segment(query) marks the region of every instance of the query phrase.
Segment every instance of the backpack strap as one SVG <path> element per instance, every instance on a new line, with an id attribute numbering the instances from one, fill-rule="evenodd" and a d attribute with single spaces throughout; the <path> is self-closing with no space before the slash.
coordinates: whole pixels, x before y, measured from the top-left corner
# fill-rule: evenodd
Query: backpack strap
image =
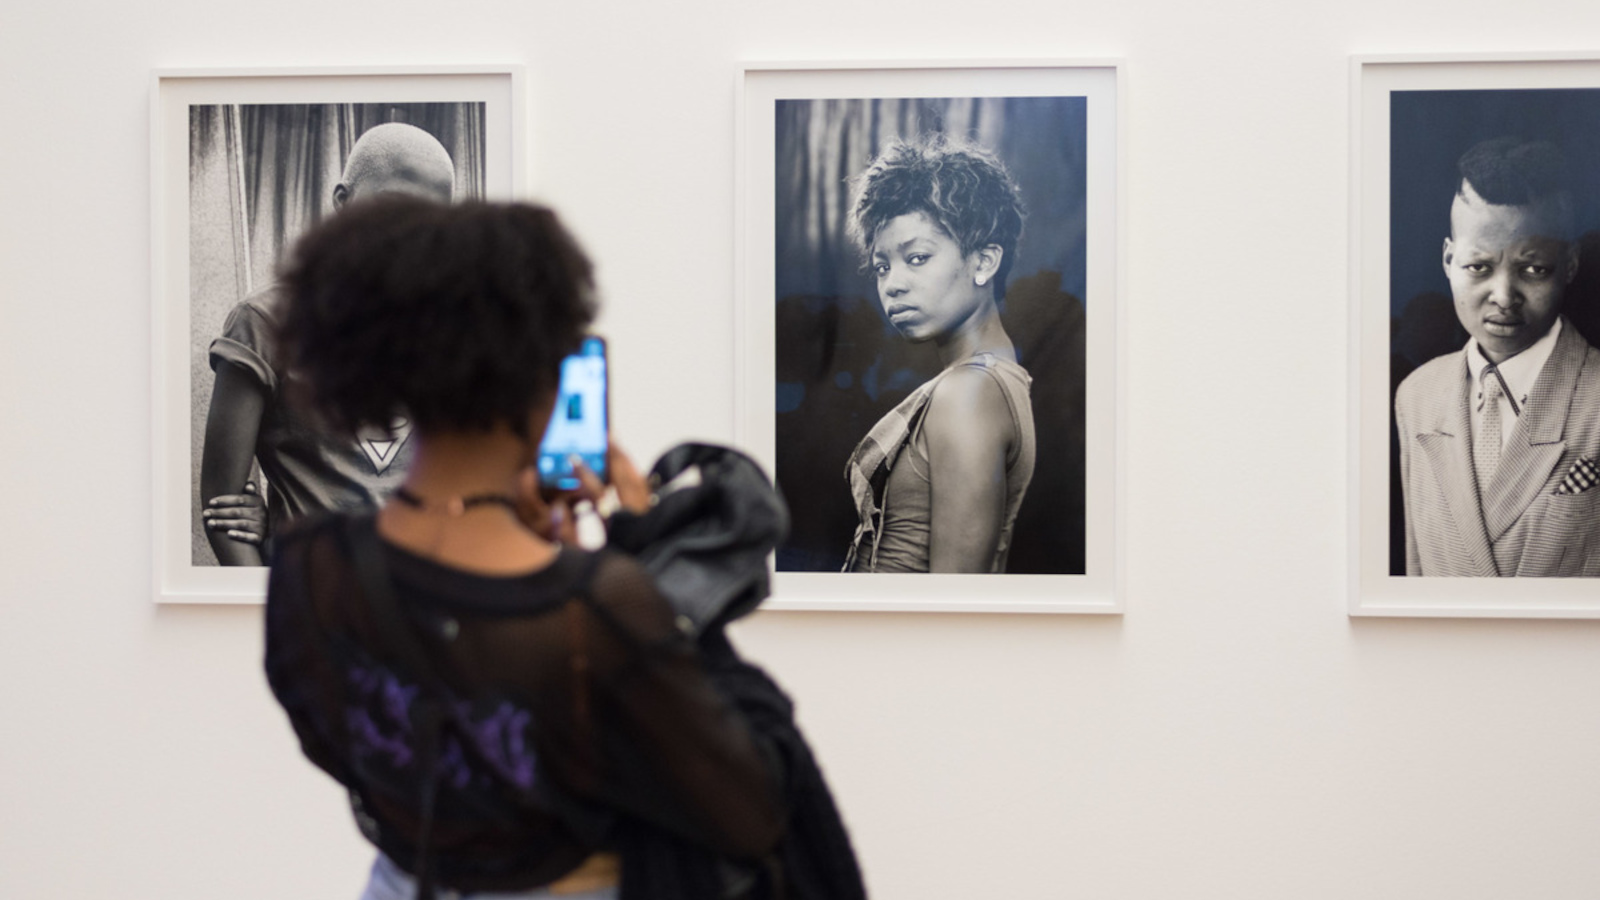
<path id="1" fill-rule="evenodd" d="M 568 600 L 564 612 L 571 649 L 571 669 L 573 688 L 573 715 L 579 746 L 583 748 L 579 763 L 578 778 L 585 781 L 592 788 L 599 778 L 599 755 L 593 719 L 592 696 L 592 668 L 589 624 L 585 617 L 585 610 L 603 619 L 610 615 L 595 603 L 593 596 L 593 581 L 601 561 L 601 552 L 592 552 L 584 562 L 578 578 L 574 597 Z"/>
<path id="2" fill-rule="evenodd" d="M 416 710 L 418 762 L 423 781 L 413 873 L 418 885 L 417 900 L 435 900 L 431 838 L 438 786 L 437 762 L 444 718 L 444 705 L 453 694 L 443 683 L 427 656 L 419 639 L 405 624 L 377 535 L 374 516 L 351 516 L 346 520 L 344 536 L 358 580 L 366 597 L 380 642 L 403 665 L 406 672 L 418 679 L 423 689 Z"/>

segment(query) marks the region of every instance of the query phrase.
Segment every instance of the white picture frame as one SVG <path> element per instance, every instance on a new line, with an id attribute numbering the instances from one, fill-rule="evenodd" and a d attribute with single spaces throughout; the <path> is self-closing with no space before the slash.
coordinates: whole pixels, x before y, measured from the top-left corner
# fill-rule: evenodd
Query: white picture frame
<path id="1" fill-rule="evenodd" d="M 1121 343 L 1123 311 L 1123 69 L 1119 60 L 1083 60 L 747 62 L 738 71 L 736 149 L 736 441 L 774 474 L 794 513 L 794 534 L 808 528 L 806 504 L 826 490 L 850 497 L 843 471 L 848 453 L 832 453 L 792 481 L 785 466 L 799 451 L 780 453 L 777 368 L 780 364 L 778 257 L 778 116 L 834 116 L 813 106 L 798 110 L 790 104 L 856 103 L 860 110 L 896 108 L 904 122 L 907 106 L 940 110 L 941 130 L 982 144 L 979 119 L 998 103 L 1019 103 L 1006 109 L 1054 109 L 1054 101 L 1081 103 L 1082 111 L 1082 216 L 1077 246 L 1062 240 L 1050 253 L 1080 247 L 1083 289 L 1074 296 L 1080 304 L 1084 344 L 1082 363 L 1081 520 L 1057 519 L 1053 524 L 1082 531 L 1066 545 L 1081 547 L 1080 571 L 989 574 L 901 574 L 795 570 L 786 560 L 804 559 L 804 566 L 823 555 L 787 557 L 780 546 L 771 608 L 863 611 L 1121 613 Z M 1034 374 L 1035 420 L 1065 414 L 1056 404 L 1040 409 L 1040 378 Z M 877 310 L 876 292 L 867 281 L 848 298 L 853 310 L 864 297 Z M 1029 187 L 1015 160 L 996 149 L 1027 196 Z M 810 528 L 808 542 L 824 549 L 834 529 Z M 1011 560 L 1016 563 L 1027 499 L 1026 495 Z M 830 206 L 835 236 L 844 212 Z M 838 521 L 838 497 L 829 497 L 831 520 Z M 848 528 L 836 537 L 841 551 L 852 538 Z M 1029 232 L 1025 228 L 1018 260 L 1026 257 Z M 1024 113 L 1015 112 L 1005 123 L 1024 121 Z M 1038 468 L 1029 495 L 1040 484 Z"/>
<path id="2" fill-rule="evenodd" d="M 265 591 L 265 567 L 217 565 L 199 525 L 198 467 L 210 373 L 205 346 L 221 307 L 270 276 L 275 260 L 250 250 L 264 242 L 278 252 L 321 212 L 304 203 L 299 218 L 262 237 L 268 225 L 253 226 L 244 185 L 261 184 L 238 160 L 253 160 L 257 171 L 276 157 L 245 137 L 251 126 L 261 133 L 268 118 L 280 137 L 295 129 L 286 113 L 274 119 L 263 112 L 303 109 L 339 121 L 326 127 L 335 137 L 323 140 L 304 180 L 315 183 L 317 199 L 338 180 L 338 159 L 363 126 L 457 111 L 471 122 L 457 129 L 457 147 L 471 146 L 457 162 L 457 195 L 510 200 L 526 189 L 524 71 L 512 65 L 464 66 L 195 69 L 163 69 L 151 73 L 152 380 L 153 466 L 152 478 L 153 596 L 157 603 L 260 603 Z M 210 213 L 204 230 L 191 221 L 194 209 L 211 209 L 212 184 L 231 184 L 225 221 L 231 221 L 235 248 L 223 263 L 202 249 L 220 228 Z M 219 163 L 202 136 L 217 132 L 235 145 Z M 236 276 L 217 299 L 194 299 L 215 281 L 226 281 L 230 265 Z M 191 275 L 197 260 L 224 274 L 220 279 Z M 203 174 L 195 159 L 207 156 L 207 172 L 232 169 L 214 177 Z"/>
<path id="3" fill-rule="evenodd" d="M 1582 137 L 1562 123 L 1600 112 L 1600 55 L 1554 54 L 1432 54 L 1355 56 L 1351 62 L 1351 300 L 1349 613 L 1353 616 L 1600 618 L 1600 581 L 1590 577 L 1452 577 L 1405 574 L 1403 491 L 1399 483 L 1393 395 L 1406 370 L 1465 346 L 1465 330 L 1446 340 L 1455 316 L 1440 250 L 1449 230 L 1449 208 L 1459 176 L 1454 161 L 1476 141 L 1504 134 L 1600 148 L 1600 114 Z M 1589 181 L 1587 208 L 1599 213 L 1599 157 L 1568 162 Z M 1592 217 L 1578 231 L 1600 230 L 1600 217 Z"/>

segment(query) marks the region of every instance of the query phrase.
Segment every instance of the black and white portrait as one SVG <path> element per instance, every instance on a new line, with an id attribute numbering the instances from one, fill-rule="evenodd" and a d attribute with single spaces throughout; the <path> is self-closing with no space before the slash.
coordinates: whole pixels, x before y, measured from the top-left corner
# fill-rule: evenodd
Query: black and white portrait
<path id="1" fill-rule="evenodd" d="M 1350 611 L 1360 615 L 1600 616 L 1600 599 L 1590 579 L 1600 577 L 1600 60 L 1387 57 L 1357 61 L 1356 195 L 1357 403 L 1352 407 L 1358 501 L 1352 538 L 1357 569 Z"/>
<path id="2" fill-rule="evenodd" d="M 421 102 L 413 103 L 211 104 L 189 106 L 189 307 L 191 560 L 194 565 L 260 566 L 263 545 L 285 521 L 308 512 L 373 504 L 401 481 L 409 455 L 409 424 L 402 420 L 352 441 L 322 434 L 289 401 L 288 376 L 277 359 L 271 338 L 276 304 L 275 270 L 286 251 L 306 228 L 350 203 L 385 193 L 404 192 L 449 201 L 485 196 L 485 102 Z"/>
<path id="3" fill-rule="evenodd" d="M 1600 142 L 1600 89 L 1405 91 L 1392 95 L 1391 314 L 1393 318 L 1390 373 L 1394 391 L 1391 535 L 1391 574 L 1460 577 L 1600 577 L 1600 349 Z"/>
<path id="4" fill-rule="evenodd" d="M 1084 570 L 1085 314 L 1086 172 L 1086 101 L 1082 96 L 779 100 L 776 109 L 776 479 L 793 512 L 793 531 L 776 556 L 779 571 L 928 572 L 1081 574 Z"/>
<path id="5" fill-rule="evenodd" d="M 351 441 L 333 441 L 288 407 L 298 379 L 284 372 L 272 339 L 280 270 L 300 234 L 350 204 L 395 190 L 449 201 L 514 197 L 523 177 L 522 71 L 512 66 L 452 66 L 398 70 L 322 69 L 158 70 L 151 80 L 151 276 L 153 590 L 158 602 L 255 604 L 262 601 L 272 537 L 287 519 L 314 510 L 370 503 L 399 481 L 410 453 L 409 424 L 398 420 Z"/>

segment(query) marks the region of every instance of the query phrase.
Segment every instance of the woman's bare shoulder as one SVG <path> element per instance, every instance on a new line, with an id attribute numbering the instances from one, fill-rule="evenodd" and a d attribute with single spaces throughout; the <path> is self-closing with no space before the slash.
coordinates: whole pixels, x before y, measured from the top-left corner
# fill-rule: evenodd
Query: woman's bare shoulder
<path id="1" fill-rule="evenodd" d="M 995 377 L 980 366 L 957 366 L 943 376 L 935 386 L 929 399 L 930 427 L 935 418 L 952 419 L 957 423 L 1009 420 L 1009 413 L 1003 392 Z"/>
<path id="2" fill-rule="evenodd" d="M 950 457 L 953 450 L 959 459 L 974 454 L 1003 454 L 1014 438 L 1012 418 L 1003 391 L 991 374 L 978 367 L 958 367 L 944 376 L 931 395 L 923 427 L 931 457 Z"/>

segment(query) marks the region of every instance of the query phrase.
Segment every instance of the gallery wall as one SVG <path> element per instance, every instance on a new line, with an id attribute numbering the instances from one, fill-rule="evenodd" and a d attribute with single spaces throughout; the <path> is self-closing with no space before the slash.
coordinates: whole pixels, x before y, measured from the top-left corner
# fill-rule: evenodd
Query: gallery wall
<path id="1" fill-rule="evenodd" d="M 1127 614 L 1117 617 L 767 613 L 738 628 L 738 640 L 790 688 L 851 825 L 873 895 L 886 900 L 975 897 L 1222 898 L 1591 898 L 1600 893 L 1600 622 L 1348 619 L 1346 615 L 1348 54 L 1352 52 L 1578 49 L 1600 45 L 1600 6 L 1568 0 L 1431 4 L 1410 0 L 1273 3 L 1260 0 L 870 4 L 680 0 L 676 3 L 410 2 L 282 0 L 269 6 L 70 0 L 6 6 L 0 30 L 0 738 L 0 893 L 22 897 L 355 897 L 368 857 L 333 786 L 304 763 L 259 674 L 260 610 L 249 607 L 157 607 L 151 603 L 149 72 L 159 67 L 499 62 L 527 66 L 532 192 L 559 207 L 599 262 L 615 371 L 614 413 L 621 439 L 646 459 L 681 438 L 733 437 L 734 85 L 738 60 L 1123 57 L 1127 73 L 1123 497 Z"/>

